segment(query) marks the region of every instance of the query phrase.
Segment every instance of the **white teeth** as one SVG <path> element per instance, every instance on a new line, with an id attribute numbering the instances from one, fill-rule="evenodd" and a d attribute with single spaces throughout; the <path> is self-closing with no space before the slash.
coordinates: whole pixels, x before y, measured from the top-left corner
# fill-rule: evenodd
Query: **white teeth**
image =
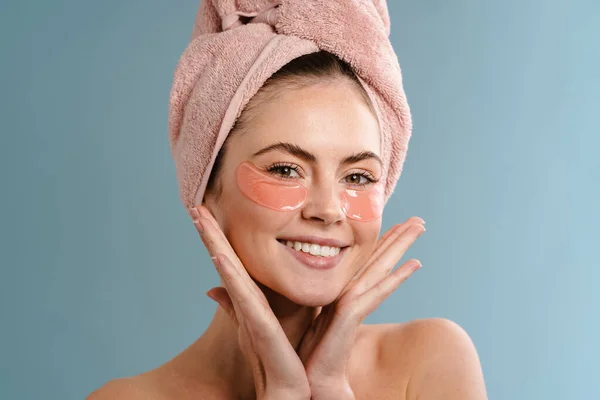
<path id="1" fill-rule="evenodd" d="M 327 257 L 332 257 L 338 254 L 342 250 L 338 247 L 320 246 L 316 244 L 310 243 L 304 243 L 295 241 L 285 241 L 285 245 L 292 248 L 297 251 L 302 251 L 306 253 L 310 253 L 312 255 Z"/>
<path id="2" fill-rule="evenodd" d="M 309 248 L 309 253 L 313 255 L 320 255 L 320 246 L 316 244 L 311 244 Z"/>

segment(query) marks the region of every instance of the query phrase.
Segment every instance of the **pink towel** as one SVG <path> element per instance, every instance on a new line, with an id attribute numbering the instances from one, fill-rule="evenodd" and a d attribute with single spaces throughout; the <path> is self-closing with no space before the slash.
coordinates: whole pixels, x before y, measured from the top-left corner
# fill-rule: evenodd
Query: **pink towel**
<path id="1" fill-rule="evenodd" d="M 331 52 L 350 65 L 375 106 L 382 131 L 381 142 L 386 204 L 401 173 L 412 129 L 411 115 L 403 88 L 401 72 L 397 57 L 389 40 L 390 24 L 387 6 L 384 0 L 201 0 L 190 41 L 175 69 L 169 107 L 169 140 L 176 167 L 181 199 L 187 210 L 201 203 L 215 158 L 234 123 L 249 100 L 272 74 L 296 57 L 323 50 Z"/>

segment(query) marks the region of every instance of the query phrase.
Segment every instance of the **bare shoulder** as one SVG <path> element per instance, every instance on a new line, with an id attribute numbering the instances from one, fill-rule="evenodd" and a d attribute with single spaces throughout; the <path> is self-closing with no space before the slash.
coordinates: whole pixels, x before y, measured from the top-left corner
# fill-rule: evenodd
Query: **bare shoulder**
<path id="1" fill-rule="evenodd" d="M 480 361 L 475 347 L 468 333 L 458 324 L 451 320 L 443 318 L 427 318 L 387 326 L 381 338 L 382 354 L 381 363 L 387 368 L 404 372 L 409 368 L 409 379 L 406 389 L 406 399 L 432 399 L 436 398 L 480 400 L 487 399 L 485 386 Z"/>
<path id="2" fill-rule="evenodd" d="M 129 377 L 125 378 L 120 378 L 109 381 L 99 388 L 90 393 L 86 400 L 140 400 L 144 399 L 149 400 L 164 400 L 167 398 L 157 390 L 147 381 L 139 377 Z"/>
<path id="3" fill-rule="evenodd" d="M 161 366 L 138 375 L 112 380 L 90 394 L 85 400 L 163 400 L 179 399 L 177 400 L 199 399 L 212 400 L 221 399 L 225 397 L 219 386 L 209 379 L 198 380 L 188 379 L 178 371 L 174 369 L 169 362 Z"/>
<path id="4" fill-rule="evenodd" d="M 404 400 L 407 386 L 412 369 L 410 360 L 402 354 L 403 343 L 406 335 L 404 328 L 408 323 L 399 324 L 361 324 L 354 343 L 347 368 L 350 384 L 356 397 L 360 399 L 395 400 Z"/>
<path id="5" fill-rule="evenodd" d="M 402 354 L 418 356 L 416 360 L 422 360 L 424 355 L 423 350 L 429 350 L 433 349 L 432 345 L 448 345 L 448 340 L 455 339 L 464 339 L 468 338 L 466 331 L 455 322 L 451 320 L 443 318 L 426 318 L 422 319 L 416 319 L 402 323 L 382 325 L 383 329 L 380 336 L 381 344 L 385 349 L 385 354 L 395 355 L 394 349 L 402 350 Z"/>

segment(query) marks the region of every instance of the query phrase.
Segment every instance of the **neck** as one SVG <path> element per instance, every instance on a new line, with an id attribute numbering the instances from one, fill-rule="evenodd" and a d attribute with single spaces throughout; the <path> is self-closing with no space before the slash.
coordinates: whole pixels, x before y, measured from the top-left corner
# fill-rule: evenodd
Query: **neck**
<path id="1" fill-rule="evenodd" d="M 254 380 L 251 368 L 239 345 L 237 331 L 234 323 L 221 307 L 217 305 L 217 310 L 208 328 L 200 338 L 172 361 L 173 366 L 185 377 L 187 382 L 193 385 L 216 387 L 222 398 L 233 399 L 256 399 Z M 304 334 L 321 311 L 321 307 L 309 307 L 296 304 L 275 292 L 256 282 L 265 295 L 287 338 L 293 348 L 297 351 Z"/>

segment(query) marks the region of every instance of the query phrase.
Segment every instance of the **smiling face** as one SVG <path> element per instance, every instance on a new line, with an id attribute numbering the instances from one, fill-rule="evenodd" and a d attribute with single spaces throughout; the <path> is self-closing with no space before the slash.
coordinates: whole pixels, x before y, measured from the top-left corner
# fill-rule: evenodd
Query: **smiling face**
<path id="1" fill-rule="evenodd" d="M 285 91 L 274 101 L 263 102 L 253 110 L 253 119 L 248 123 L 244 132 L 230 136 L 219 175 L 221 192 L 216 202 L 210 194 L 205 195 L 205 204 L 212 211 L 229 241 L 250 275 L 257 281 L 295 303 L 310 306 L 323 306 L 334 301 L 351 278 L 370 256 L 377 240 L 381 226 L 380 210 L 372 208 L 381 207 L 383 194 L 378 192 L 380 185 L 370 181 L 383 180 L 380 160 L 380 135 L 377 120 L 357 89 L 343 79 Z M 334 267 L 323 269 L 311 268 L 294 256 L 295 248 L 287 247 L 284 239 L 294 239 L 302 236 L 336 240 L 344 247 L 336 258 L 340 260 Z M 309 263 L 322 264 L 333 259 L 300 253 Z M 295 207 L 281 209 L 281 204 L 287 202 L 284 194 L 295 201 Z M 257 201 L 257 183 L 263 182 L 263 201 Z M 361 212 L 372 217 L 361 219 L 355 217 Z M 272 208 L 270 200 L 280 205 Z"/>

